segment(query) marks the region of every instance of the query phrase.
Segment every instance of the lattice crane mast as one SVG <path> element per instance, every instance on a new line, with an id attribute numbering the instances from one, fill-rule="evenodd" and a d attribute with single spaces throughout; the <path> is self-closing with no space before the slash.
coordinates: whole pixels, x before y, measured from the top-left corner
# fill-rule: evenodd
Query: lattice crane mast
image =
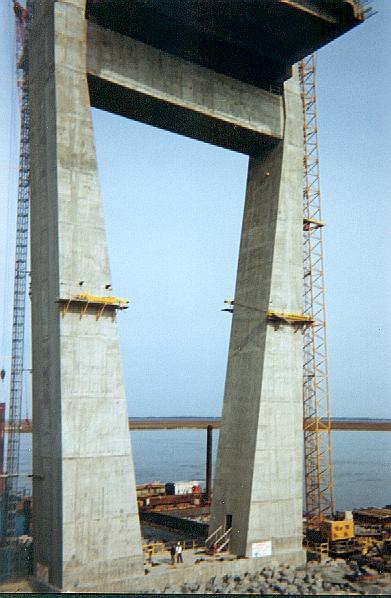
<path id="1" fill-rule="evenodd" d="M 21 420 L 24 364 L 25 310 L 27 274 L 29 206 L 29 176 L 30 172 L 29 149 L 29 94 L 27 73 L 28 67 L 27 36 L 32 0 L 28 0 L 26 9 L 18 1 L 13 0 L 13 8 L 15 16 L 16 32 L 16 59 L 17 81 L 20 109 L 20 137 L 16 232 L 13 316 L 9 403 L 8 420 L 9 429 L 7 446 L 5 487 L 3 501 L 3 533 L 6 538 L 15 537 L 16 511 L 18 488 L 20 441 L 19 425 Z"/>
<path id="2" fill-rule="evenodd" d="M 322 228 L 318 141 L 318 126 L 316 96 L 316 55 L 312 54 L 299 63 L 299 73 L 304 119 L 304 177 L 303 210 L 304 274 L 304 313 L 312 318 L 314 323 L 304 331 L 303 397 L 304 405 L 304 448 L 306 509 L 307 525 L 316 526 L 334 511 L 332 473 L 331 442 L 331 427 L 329 399 L 326 332 Z"/>

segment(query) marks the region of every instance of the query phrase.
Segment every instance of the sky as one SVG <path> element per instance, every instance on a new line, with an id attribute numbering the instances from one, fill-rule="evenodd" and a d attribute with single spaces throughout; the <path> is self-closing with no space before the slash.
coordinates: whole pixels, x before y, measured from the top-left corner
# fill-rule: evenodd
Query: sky
<path id="1" fill-rule="evenodd" d="M 129 416 L 220 416 L 222 406 L 231 316 L 221 310 L 225 299 L 233 298 L 245 191 L 248 157 L 189 139 L 94 109 L 93 120 L 100 180 L 106 222 L 114 295 L 130 299 L 130 309 L 117 315 Z M 391 120 L 390 107 L 391 5 L 389 0 L 372 0 L 371 5 L 379 12 L 359 27 L 319 51 L 317 74 L 321 186 L 324 228 L 324 248 L 331 412 L 334 417 L 391 417 L 391 384 L 390 257 Z M 9 365 L 16 192 L 17 188 L 18 110 L 14 81 L 14 44 L 13 17 L 8 0 L 0 0 L 0 245 L 0 369 Z M 0 402 L 8 394 L 6 382 L 0 388 Z"/>

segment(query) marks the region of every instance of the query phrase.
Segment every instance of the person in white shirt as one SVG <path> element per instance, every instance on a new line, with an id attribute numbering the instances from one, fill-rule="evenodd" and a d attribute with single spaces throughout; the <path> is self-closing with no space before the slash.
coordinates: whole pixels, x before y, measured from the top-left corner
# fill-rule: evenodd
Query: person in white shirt
<path id="1" fill-rule="evenodd" d="M 183 549 L 181 544 L 178 540 L 176 547 L 176 551 L 177 563 L 183 563 Z"/>

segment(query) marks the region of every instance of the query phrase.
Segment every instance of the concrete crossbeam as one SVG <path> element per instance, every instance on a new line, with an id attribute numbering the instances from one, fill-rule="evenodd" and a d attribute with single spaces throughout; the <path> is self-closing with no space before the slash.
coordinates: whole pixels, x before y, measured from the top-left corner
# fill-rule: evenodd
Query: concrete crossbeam
<path id="1" fill-rule="evenodd" d="M 107 29 L 111 29 L 186 60 L 266 90 L 281 84 L 291 76 L 291 66 L 363 21 L 364 11 L 359 0 L 231 0 L 224 2 L 216 0 L 87 0 L 88 17 Z"/>
<path id="2" fill-rule="evenodd" d="M 91 101 L 93 105 L 134 119 L 198 139 L 249 154 L 256 153 L 283 136 L 283 113 L 281 97 L 176 57 L 128 37 L 90 23 L 88 27 L 88 56 L 87 67 L 89 75 Z"/>

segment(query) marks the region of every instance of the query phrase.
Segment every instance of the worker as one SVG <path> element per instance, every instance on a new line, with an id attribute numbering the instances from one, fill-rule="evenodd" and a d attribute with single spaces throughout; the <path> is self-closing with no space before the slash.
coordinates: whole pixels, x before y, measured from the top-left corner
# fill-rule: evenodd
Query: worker
<path id="1" fill-rule="evenodd" d="M 171 564 L 174 565 L 175 565 L 175 562 L 176 548 L 175 544 L 172 544 L 170 548 Z"/>
<path id="2" fill-rule="evenodd" d="M 149 564 L 152 566 L 152 559 L 153 551 L 152 547 L 149 547 L 148 550 L 148 559 L 147 559 Z"/>
<path id="3" fill-rule="evenodd" d="M 14 9 L 15 13 L 20 19 L 27 20 L 28 18 L 28 11 L 16 0 L 14 0 Z"/>
<path id="4" fill-rule="evenodd" d="M 176 548 L 177 563 L 183 563 L 183 549 L 181 544 L 178 540 Z"/>

